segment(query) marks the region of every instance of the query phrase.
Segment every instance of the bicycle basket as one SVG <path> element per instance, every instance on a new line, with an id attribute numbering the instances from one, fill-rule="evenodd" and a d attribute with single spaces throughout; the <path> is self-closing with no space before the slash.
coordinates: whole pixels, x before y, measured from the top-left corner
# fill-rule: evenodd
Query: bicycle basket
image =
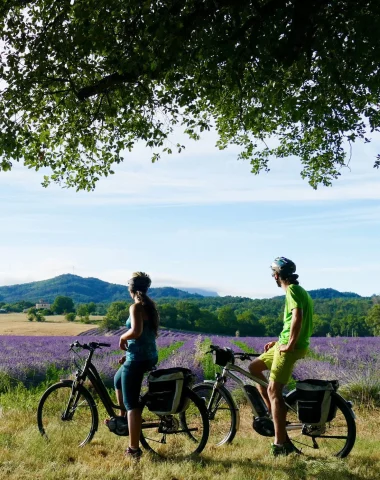
<path id="1" fill-rule="evenodd" d="M 321 425 L 334 418 L 336 414 L 336 406 L 334 401 L 332 401 L 332 393 L 338 389 L 338 381 L 329 381 L 312 379 L 296 382 L 298 418 L 301 422 L 311 425 Z"/>
<path id="2" fill-rule="evenodd" d="M 226 348 L 215 350 L 217 351 L 213 351 L 213 360 L 214 364 L 218 365 L 223 367 L 227 365 L 227 363 L 234 363 L 234 356 L 232 351 L 230 348 L 224 347 Z"/>
<path id="3" fill-rule="evenodd" d="M 194 374 L 188 368 L 174 367 L 176 368 L 161 369 L 150 372 L 148 376 L 148 396 L 147 405 L 150 411 L 160 415 L 168 415 L 182 412 L 188 407 L 189 401 L 184 394 L 185 387 L 191 388 L 194 382 L 195 378 Z"/>

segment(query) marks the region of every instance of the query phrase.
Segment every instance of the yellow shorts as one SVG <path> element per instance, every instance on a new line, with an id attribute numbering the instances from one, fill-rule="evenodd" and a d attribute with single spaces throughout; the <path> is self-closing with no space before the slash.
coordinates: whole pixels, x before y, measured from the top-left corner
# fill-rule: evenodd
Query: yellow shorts
<path id="1" fill-rule="evenodd" d="M 305 357 L 308 349 L 303 349 L 295 350 L 292 352 L 280 352 L 278 341 L 276 344 L 258 358 L 263 361 L 270 371 L 270 375 L 269 379 L 271 380 L 285 385 L 289 382 L 296 361 Z"/>

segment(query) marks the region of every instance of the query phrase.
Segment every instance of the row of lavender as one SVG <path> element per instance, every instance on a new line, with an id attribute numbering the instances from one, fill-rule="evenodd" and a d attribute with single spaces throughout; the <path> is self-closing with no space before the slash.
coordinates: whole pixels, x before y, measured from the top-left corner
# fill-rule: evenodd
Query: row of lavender
<path id="1" fill-rule="evenodd" d="M 315 378 L 328 379 L 337 378 L 343 386 L 355 381 L 380 383 L 380 337 L 368 338 L 312 338 L 310 355 L 296 364 L 294 375 L 295 379 Z M 1 356 L 0 361 L 0 372 L 25 384 L 42 382 L 51 368 L 71 372 L 74 368 L 69 348 L 70 343 L 78 339 L 78 337 L 38 337 L 4 336 L 0 339 Z M 272 339 L 267 338 L 207 336 L 177 332 L 163 331 L 158 340 L 158 348 L 164 348 L 180 341 L 184 342 L 180 348 L 174 349 L 171 355 L 160 363 L 160 367 L 181 366 L 190 368 L 196 373 L 198 381 L 203 378 L 200 354 L 200 346 L 206 338 L 214 344 L 239 351 L 236 341 L 241 342 L 253 351 L 260 352 L 265 344 Z M 97 337 L 92 335 L 79 337 L 81 343 L 88 341 L 101 341 L 111 343 L 111 347 L 96 351 L 94 362 L 104 378 L 111 380 L 118 366 L 118 359 L 121 353 L 118 349 L 118 336 Z"/>

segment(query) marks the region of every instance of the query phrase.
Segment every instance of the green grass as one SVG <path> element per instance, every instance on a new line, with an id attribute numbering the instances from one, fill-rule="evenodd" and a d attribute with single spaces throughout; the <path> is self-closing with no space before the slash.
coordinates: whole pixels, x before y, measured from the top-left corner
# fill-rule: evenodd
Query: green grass
<path id="1" fill-rule="evenodd" d="M 241 425 L 235 440 L 231 445 L 220 447 L 207 446 L 201 456 L 197 459 L 174 462 L 156 460 L 145 452 L 139 464 L 130 464 L 123 458 L 123 452 L 127 445 L 129 439 L 111 434 L 100 422 L 107 414 L 99 407 L 100 426 L 98 431 L 90 444 L 82 448 L 58 440 L 47 442 L 39 434 L 36 424 L 36 410 L 42 389 L 27 390 L 23 387 L 18 387 L 0 395 L 1 414 L 0 431 L 0 479 L 15 480 L 79 480 L 83 479 L 106 480 L 198 480 L 338 480 L 375 480 L 380 478 L 380 410 L 361 409 L 357 411 L 357 421 L 358 433 L 356 445 L 347 459 L 322 459 L 292 456 L 285 458 L 274 459 L 269 456 L 270 438 L 261 437 L 251 429 L 251 415 L 248 408 L 241 408 Z"/>
<path id="2" fill-rule="evenodd" d="M 203 370 L 204 379 L 211 380 L 215 379 L 215 374 L 221 371 L 220 367 L 214 364 L 212 355 L 207 353 L 210 349 L 211 342 L 210 338 L 206 338 L 201 342 L 201 337 L 196 345 L 196 356 Z"/>
<path id="3" fill-rule="evenodd" d="M 247 344 L 239 340 L 232 340 L 232 343 L 239 347 L 243 352 L 250 353 L 257 353 L 255 350 L 247 346 Z"/>
<path id="4" fill-rule="evenodd" d="M 177 341 L 166 347 L 163 347 L 158 350 L 158 364 L 165 360 L 172 354 L 181 347 L 184 343 L 184 341 Z"/>

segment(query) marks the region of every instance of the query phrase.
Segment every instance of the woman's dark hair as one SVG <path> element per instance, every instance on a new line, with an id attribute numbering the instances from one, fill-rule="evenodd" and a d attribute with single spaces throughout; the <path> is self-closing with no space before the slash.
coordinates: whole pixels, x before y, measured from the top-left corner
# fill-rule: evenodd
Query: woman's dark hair
<path id="1" fill-rule="evenodd" d="M 146 273 L 142 272 L 135 272 L 132 276 L 128 283 L 130 292 L 136 295 L 138 300 L 144 307 L 148 317 L 151 328 L 153 329 L 156 335 L 158 335 L 159 321 L 159 314 L 155 302 L 147 295 L 147 291 L 151 284 L 151 279 Z"/>

